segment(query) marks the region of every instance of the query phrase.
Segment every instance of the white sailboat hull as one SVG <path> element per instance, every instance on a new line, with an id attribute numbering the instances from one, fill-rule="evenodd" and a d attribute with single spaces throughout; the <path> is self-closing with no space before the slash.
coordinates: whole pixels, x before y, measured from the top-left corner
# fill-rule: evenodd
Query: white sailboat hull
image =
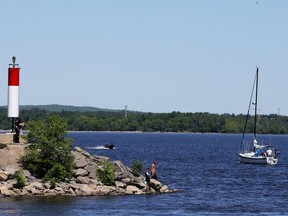
<path id="1" fill-rule="evenodd" d="M 250 164 L 261 164 L 276 165 L 278 161 L 277 156 L 278 156 L 280 152 L 279 151 L 275 151 L 272 145 L 259 145 L 257 141 L 257 108 L 258 100 L 257 102 L 258 94 L 258 66 L 256 72 L 256 73 L 253 85 L 251 97 L 250 99 L 248 111 L 245 123 L 242 139 L 241 144 L 239 150 L 239 158 L 241 163 Z M 252 149 L 250 143 L 245 143 L 244 141 L 244 137 L 246 132 L 248 119 L 249 117 L 249 113 L 251 106 L 252 105 L 256 106 L 254 108 L 255 113 L 254 118 L 254 126 L 253 130 L 254 134 L 253 139 L 253 151 L 250 149 Z M 254 95 L 256 100 L 252 102 L 252 99 Z M 254 93 L 254 89 L 255 91 L 255 96 Z"/>
<path id="2" fill-rule="evenodd" d="M 244 153 L 240 153 L 239 155 L 240 163 L 251 164 L 257 164 L 272 165 L 276 165 L 278 161 L 278 159 L 274 157 L 256 156 L 254 156 L 254 152 L 248 152 Z"/>

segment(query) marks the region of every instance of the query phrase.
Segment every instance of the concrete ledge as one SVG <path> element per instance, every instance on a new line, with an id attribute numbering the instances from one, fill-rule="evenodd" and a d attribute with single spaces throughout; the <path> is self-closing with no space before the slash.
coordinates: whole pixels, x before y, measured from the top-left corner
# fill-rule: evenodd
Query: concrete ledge
<path id="1" fill-rule="evenodd" d="M 4 134 L 0 134 L 0 143 L 7 144 L 14 144 L 13 139 L 13 137 L 15 133 L 8 133 Z M 20 136 L 24 136 L 22 135 L 20 135 L 19 140 L 20 143 L 17 144 L 24 144 L 25 142 L 25 140 Z"/>

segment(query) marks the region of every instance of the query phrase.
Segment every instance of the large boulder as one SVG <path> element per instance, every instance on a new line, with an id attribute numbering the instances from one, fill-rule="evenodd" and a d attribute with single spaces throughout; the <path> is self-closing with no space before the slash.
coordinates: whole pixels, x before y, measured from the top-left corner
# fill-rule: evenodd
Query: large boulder
<path id="1" fill-rule="evenodd" d="M 142 189 L 146 187 L 145 183 L 144 182 L 144 178 L 142 177 L 133 177 L 135 178 L 130 178 L 130 181 L 126 181 L 126 184 L 129 185 L 135 186 L 140 189 Z"/>
<path id="2" fill-rule="evenodd" d="M 38 190 L 44 190 L 45 188 L 43 184 L 44 183 L 38 182 L 34 182 L 30 184 L 30 187 L 33 187 L 37 189 Z"/>
<path id="3" fill-rule="evenodd" d="M 74 151 L 73 150 L 72 155 L 74 155 L 75 159 L 75 168 L 84 168 L 88 163 L 88 162 L 85 155 L 84 156 L 84 152 L 80 149 L 81 150 Z M 78 149 L 77 146 L 76 148 Z"/>
<path id="4" fill-rule="evenodd" d="M 126 187 L 126 183 L 125 185 L 122 181 L 115 181 L 115 186 L 118 188 L 125 188 Z"/>
<path id="5" fill-rule="evenodd" d="M 92 195 L 94 191 L 94 190 L 87 185 L 84 184 L 83 186 L 78 188 L 78 190 L 76 190 L 76 194 L 81 195 L 87 195 L 85 196 L 89 195 Z"/>
<path id="6" fill-rule="evenodd" d="M 89 173 L 88 176 L 93 179 L 97 179 L 97 176 L 96 171 L 98 167 L 96 163 L 92 162 L 93 163 L 89 162 L 88 165 L 83 169 L 86 169 L 88 172 Z"/>
<path id="7" fill-rule="evenodd" d="M 0 171 L 0 181 L 6 181 L 8 179 L 9 173 L 5 171 Z"/>
<path id="8" fill-rule="evenodd" d="M 165 185 L 161 187 L 160 190 L 161 193 L 165 193 L 169 192 L 168 186 L 166 185 Z"/>
<path id="9" fill-rule="evenodd" d="M 79 159 L 75 160 L 75 168 L 84 168 L 88 163 L 85 158 L 81 158 L 83 159 Z"/>
<path id="10" fill-rule="evenodd" d="M 128 168 L 120 161 L 118 160 L 114 161 L 113 160 L 113 164 L 115 168 L 116 175 L 116 179 L 121 179 L 128 178 L 132 177 L 132 175 Z"/>
<path id="11" fill-rule="evenodd" d="M 88 184 L 90 182 L 90 178 L 86 176 L 79 176 L 76 178 L 76 182 L 84 184 Z"/>
<path id="12" fill-rule="evenodd" d="M 0 191 L 2 195 L 6 196 L 10 196 L 14 195 L 13 189 L 12 191 L 9 187 L 5 186 L 1 186 L 3 187 L 0 187 Z"/>
<path id="13" fill-rule="evenodd" d="M 74 176 L 77 176 L 75 177 L 80 176 L 87 176 L 89 174 L 87 170 L 85 169 L 80 168 L 76 170 L 75 171 Z"/>
<path id="14" fill-rule="evenodd" d="M 129 185 L 126 187 L 126 194 L 135 194 L 140 192 L 140 189 L 135 186 Z"/>
<path id="15" fill-rule="evenodd" d="M 150 187 L 154 189 L 155 191 L 159 191 L 162 187 L 162 183 L 154 179 L 151 179 L 150 182 Z"/>

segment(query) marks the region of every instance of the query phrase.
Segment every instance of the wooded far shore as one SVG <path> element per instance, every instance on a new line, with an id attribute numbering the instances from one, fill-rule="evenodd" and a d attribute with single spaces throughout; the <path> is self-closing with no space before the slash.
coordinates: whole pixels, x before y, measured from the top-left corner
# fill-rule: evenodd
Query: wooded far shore
<path id="1" fill-rule="evenodd" d="M 165 113 L 139 112 L 135 111 L 115 110 L 102 109 L 90 107 L 81 107 L 58 105 L 48 105 L 30 106 L 20 106 L 20 119 L 25 122 L 25 130 L 29 130 L 29 120 L 45 121 L 47 114 L 55 114 L 60 115 L 62 119 L 68 123 L 68 131 L 131 131 L 154 132 L 181 132 L 204 133 L 242 133 L 243 131 L 246 118 L 246 114 L 214 114 L 206 112 L 186 113 L 177 112 Z M 258 115 L 257 132 L 261 134 L 288 134 L 288 117 L 276 114 Z M 11 119 L 7 117 L 7 107 L 3 106 L 0 109 L 0 129 L 8 131 L 11 127 Z M 253 133 L 253 119 L 251 115 L 247 123 L 247 133 Z"/>

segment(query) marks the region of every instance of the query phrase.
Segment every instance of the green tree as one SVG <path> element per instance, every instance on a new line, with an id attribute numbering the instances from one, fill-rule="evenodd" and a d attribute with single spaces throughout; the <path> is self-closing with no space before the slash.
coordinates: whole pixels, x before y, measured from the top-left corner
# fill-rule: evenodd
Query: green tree
<path id="1" fill-rule="evenodd" d="M 115 182 L 116 174 L 114 170 L 113 164 L 107 160 L 104 160 L 101 167 L 100 167 L 96 170 L 97 176 L 98 176 L 100 181 L 104 184 L 110 186 L 115 185 Z"/>
<path id="2" fill-rule="evenodd" d="M 29 170 L 32 173 L 42 178 L 47 181 L 53 178 L 63 181 L 66 178 L 70 178 L 72 174 L 72 169 L 74 165 L 74 158 L 70 151 L 71 145 L 73 140 L 66 137 L 67 131 L 66 132 L 67 123 L 61 119 L 59 115 L 47 115 L 44 122 L 38 122 L 33 120 L 28 122 L 29 132 L 26 137 L 27 141 L 31 144 L 28 149 L 26 154 L 21 158 L 23 166 Z"/>

